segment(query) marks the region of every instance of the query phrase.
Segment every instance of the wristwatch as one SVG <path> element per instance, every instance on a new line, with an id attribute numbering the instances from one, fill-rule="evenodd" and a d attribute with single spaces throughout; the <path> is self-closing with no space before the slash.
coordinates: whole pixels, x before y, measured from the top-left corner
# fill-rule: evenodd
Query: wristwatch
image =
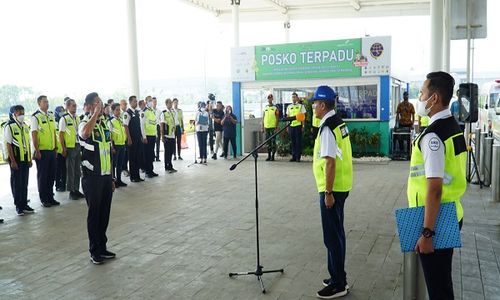
<path id="1" fill-rule="evenodd" d="M 327 195 L 333 195 L 333 191 L 325 191 L 324 194 Z"/>
<path id="2" fill-rule="evenodd" d="M 424 236 L 426 238 L 430 238 L 434 236 L 435 236 L 436 233 L 430 229 L 425 227 L 423 227 L 422 230 L 422 236 Z"/>

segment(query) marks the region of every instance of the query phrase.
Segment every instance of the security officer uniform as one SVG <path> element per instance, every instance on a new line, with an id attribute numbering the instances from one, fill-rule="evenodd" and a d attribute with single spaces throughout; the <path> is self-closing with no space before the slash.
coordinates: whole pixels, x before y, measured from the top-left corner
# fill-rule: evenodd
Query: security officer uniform
<path id="1" fill-rule="evenodd" d="M 407 194 L 409 207 L 425 206 L 427 193 L 427 178 L 443 178 L 441 203 L 455 202 L 457 217 L 461 228 L 464 213 L 460 199 L 465 192 L 467 184 L 465 175 L 467 154 L 464 135 L 459 125 L 447 109 L 433 115 L 430 119 L 429 126 L 414 140 L 411 158 Z M 453 299 L 453 286 L 451 274 L 453 249 L 436 249 L 430 254 L 419 254 L 423 269 L 430 299 Z"/>
<path id="2" fill-rule="evenodd" d="M 81 173 L 80 165 L 81 163 L 81 155 L 80 142 L 77 133 L 78 127 L 80 120 L 78 117 L 71 115 L 68 111 L 61 116 L 59 123 L 59 131 L 64 132 L 63 136 L 66 149 L 66 168 L 67 172 L 66 181 L 66 187 L 69 192 L 72 199 L 77 199 L 84 196 L 79 192 Z M 61 150 L 62 152 L 62 145 Z"/>
<path id="3" fill-rule="evenodd" d="M 265 109 L 263 118 L 264 126 L 266 137 L 266 139 L 273 135 L 276 129 L 278 120 L 277 113 L 278 115 L 278 108 L 274 105 L 267 105 Z M 266 161 L 274 161 L 274 157 L 276 152 L 276 136 L 268 142 L 268 156 Z"/>
<path id="4" fill-rule="evenodd" d="M 178 151 L 174 151 L 174 160 L 176 160 L 178 155 L 179 159 L 179 160 L 183 160 L 181 156 L 182 142 L 182 135 L 184 131 L 183 111 L 179 108 L 175 109 L 173 109 L 174 113 L 174 118 L 176 126 L 175 130 L 176 146 L 176 150 Z"/>
<path id="5" fill-rule="evenodd" d="M 137 182 L 142 181 L 139 174 L 140 162 L 140 146 L 142 142 L 141 139 L 142 135 L 140 122 L 139 111 L 136 109 L 128 108 L 126 112 L 123 117 L 123 121 L 124 125 L 128 127 L 132 143 L 127 149 L 129 162 L 130 174 L 130 178 L 132 182 Z"/>
<path id="6" fill-rule="evenodd" d="M 14 156 L 13 158 L 16 162 L 18 169 L 16 170 L 10 168 L 11 172 L 10 184 L 13 195 L 14 201 L 18 215 L 22 215 L 25 213 L 32 213 L 33 209 L 28 206 L 27 197 L 29 174 L 29 169 L 32 163 L 30 141 L 30 131 L 28 126 L 24 122 L 20 123 L 11 117 L 4 127 L 4 137 L 6 143 L 11 144 Z"/>
<path id="7" fill-rule="evenodd" d="M 60 203 L 55 200 L 53 190 L 55 180 L 56 164 L 56 127 L 54 114 L 50 111 L 45 113 L 38 109 L 32 116 L 31 121 L 31 131 L 37 131 L 38 148 L 39 148 L 41 155 L 41 159 L 35 159 L 37 167 L 37 178 L 39 197 L 41 202 L 44 207 L 49 207 L 53 205 L 59 205 Z"/>
<path id="8" fill-rule="evenodd" d="M 175 129 L 176 129 L 174 117 L 174 111 L 166 109 L 162 113 L 160 118 L 161 126 L 163 126 L 164 144 L 165 154 L 164 152 L 165 170 L 171 173 L 177 171 L 173 168 L 172 161 L 172 157 L 175 152 Z"/>
<path id="9" fill-rule="evenodd" d="M 154 110 L 149 107 L 145 107 L 140 116 L 140 121 L 141 127 L 142 137 L 147 140 L 147 144 L 144 145 L 144 167 L 147 177 L 150 178 L 159 175 L 153 172 L 153 163 L 155 159 L 155 154 L 156 132 L 157 134 L 156 125 L 156 115 Z"/>
<path id="10" fill-rule="evenodd" d="M 111 133 L 112 144 L 115 151 L 113 162 L 114 172 L 116 180 L 116 187 L 125 186 L 127 185 L 121 181 L 121 175 L 125 157 L 125 149 L 126 135 L 124 126 L 121 118 L 117 118 L 114 116 L 109 119 L 109 129 Z"/>
<path id="11" fill-rule="evenodd" d="M 295 161 L 300 162 L 301 157 L 302 131 L 302 122 L 295 120 L 291 122 L 289 133 L 290 131 L 290 135 L 292 147 L 292 159 L 289 161 Z M 307 113 L 303 105 L 299 103 L 296 104 L 290 104 L 287 108 L 287 116 L 290 117 L 296 116 L 299 113 Z"/>
<path id="12" fill-rule="evenodd" d="M 82 161 L 82 184 L 88 207 L 87 225 L 89 240 L 89 251 L 92 258 L 101 257 L 107 250 L 106 246 L 107 240 L 106 231 L 108 226 L 113 192 L 112 166 L 111 153 L 111 135 L 105 121 L 99 117 L 91 134 L 88 138 L 84 139 L 82 135 L 83 129 L 91 117 L 87 115 L 79 126 L 79 133 L 83 150 Z"/>

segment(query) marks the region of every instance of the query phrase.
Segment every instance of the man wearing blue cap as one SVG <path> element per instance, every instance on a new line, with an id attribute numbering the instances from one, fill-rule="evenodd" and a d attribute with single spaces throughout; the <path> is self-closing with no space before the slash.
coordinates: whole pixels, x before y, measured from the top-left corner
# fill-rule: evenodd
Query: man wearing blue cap
<path id="1" fill-rule="evenodd" d="M 345 263 L 346 243 L 344 227 L 344 203 L 352 187 L 352 150 L 347 126 L 339 115 L 335 113 L 334 106 L 337 96 L 334 90 L 327 86 L 318 87 L 312 100 L 313 104 L 314 114 L 321 120 L 314 146 L 313 159 L 313 171 L 320 199 L 320 204 L 324 243 L 327 249 L 328 271 L 331 277 L 323 281 L 324 288 L 317 292 L 317 297 L 323 299 L 331 299 L 346 296 L 349 288 L 346 280 Z"/>

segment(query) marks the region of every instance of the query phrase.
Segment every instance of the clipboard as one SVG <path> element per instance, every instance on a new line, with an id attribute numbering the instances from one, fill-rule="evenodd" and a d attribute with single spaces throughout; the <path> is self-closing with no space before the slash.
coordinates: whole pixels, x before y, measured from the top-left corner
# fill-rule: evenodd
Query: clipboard
<path id="1" fill-rule="evenodd" d="M 435 230 L 436 234 L 433 238 L 433 245 L 435 249 L 461 248 L 461 239 L 459 226 L 456 211 L 456 207 L 454 202 L 450 202 L 441 204 L 436 223 Z M 398 235 L 399 235 L 401 251 L 404 252 L 414 252 L 416 244 L 421 235 L 424 219 L 424 206 L 418 207 L 397 209 L 395 213 Z"/>

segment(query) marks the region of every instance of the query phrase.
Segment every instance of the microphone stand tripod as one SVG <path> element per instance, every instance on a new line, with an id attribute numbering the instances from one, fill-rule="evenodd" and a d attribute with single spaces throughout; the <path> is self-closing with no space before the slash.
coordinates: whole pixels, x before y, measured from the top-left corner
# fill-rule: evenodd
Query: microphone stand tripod
<path id="1" fill-rule="evenodd" d="M 268 143 L 270 140 L 274 138 L 291 125 L 291 120 L 288 124 L 276 132 L 263 142 L 252 150 L 252 151 L 236 163 L 231 166 L 230 169 L 231 171 L 235 169 L 241 163 L 247 159 L 248 157 L 253 156 L 254 160 L 255 187 L 255 203 L 256 225 L 256 248 L 257 252 L 256 263 L 256 267 L 255 271 L 233 273 L 229 273 L 229 277 L 244 275 L 255 275 L 261 286 L 262 293 L 267 293 L 262 279 L 262 275 L 266 273 L 274 273 L 278 272 L 283 273 L 285 269 L 281 269 L 269 270 L 263 271 L 263 267 L 260 262 L 260 255 L 259 232 L 259 225 L 258 202 L 258 174 L 257 170 L 258 154 L 258 150 Z"/>
<path id="2" fill-rule="evenodd" d="M 188 165 L 187 167 L 191 167 L 193 165 L 198 164 L 197 159 L 197 149 L 196 151 L 197 145 L 197 133 L 196 128 L 195 126 L 194 137 L 194 142 L 195 140 L 194 147 L 194 162 Z"/>

